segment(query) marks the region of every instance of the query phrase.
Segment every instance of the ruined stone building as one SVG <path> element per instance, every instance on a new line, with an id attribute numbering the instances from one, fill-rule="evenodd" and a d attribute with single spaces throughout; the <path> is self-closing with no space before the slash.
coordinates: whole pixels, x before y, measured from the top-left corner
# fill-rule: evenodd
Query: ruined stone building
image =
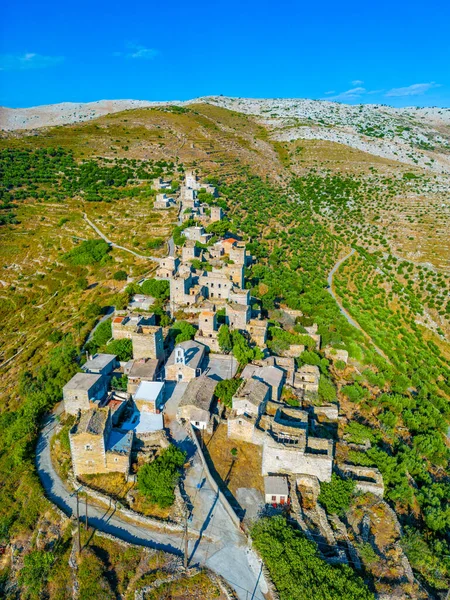
<path id="1" fill-rule="evenodd" d="M 318 366 L 314 365 L 304 365 L 299 368 L 295 374 L 294 381 L 294 387 L 310 393 L 318 393 L 320 377 L 320 371 Z"/>
<path id="2" fill-rule="evenodd" d="M 202 226 L 194 226 L 184 229 L 183 234 L 186 238 L 186 239 L 204 244 L 206 244 L 212 236 L 212 234 L 206 233 Z"/>
<path id="3" fill-rule="evenodd" d="M 201 248 L 197 247 L 195 241 L 187 240 L 182 249 L 182 263 L 188 263 L 195 259 L 201 259 L 202 252 Z"/>
<path id="4" fill-rule="evenodd" d="M 266 320 L 258 319 L 250 319 L 247 324 L 246 329 L 249 334 L 251 341 L 259 347 L 263 347 L 266 345 L 268 329 L 268 323 Z"/>
<path id="5" fill-rule="evenodd" d="M 75 476 L 100 473 L 117 472 L 128 474 L 130 466 L 130 461 L 133 438 L 133 431 L 123 433 L 112 428 L 110 408 L 94 408 L 82 413 L 69 433 L 69 437 L 72 461 Z"/>
<path id="6" fill-rule="evenodd" d="M 174 206 L 175 206 L 175 202 L 174 198 L 168 196 L 164 193 L 160 193 L 162 194 L 157 194 L 154 203 L 154 209 L 159 210 L 164 209 L 168 209 Z"/>
<path id="7" fill-rule="evenodd" d="M 64 408 L 66 413 L 76 415 L 80 411 L 86 411 L 106 398 L 109 382 L 109 378 L 100 374 L 88 373 L 76 373 L 63 388 L 63 394 Z"/>
<path id="8" fill-rule="evenodd" d="M 210 209 L 210 222 L 217 222 L 222 220 L 223 216 L 223 211 L 221 207 L 217 206 L 211 206 Z"/>

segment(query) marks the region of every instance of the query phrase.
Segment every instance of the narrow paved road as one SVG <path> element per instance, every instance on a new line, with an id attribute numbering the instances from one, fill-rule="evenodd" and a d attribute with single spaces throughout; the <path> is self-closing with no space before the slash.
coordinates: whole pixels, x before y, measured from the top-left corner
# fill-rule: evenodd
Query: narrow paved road
<path id="1" fill-rule="evenodd" d="M 191 565 L 205 565 L 224 577 L 227 582 L 233 587 L 241 600 L 264 600 L 263 594 L 267 589 L 261 573 L 261 566 L 253 552 L 248 550 L 246 537 L 236 529 L 216 497 L 212 489 L 205 485 L 199 491 L 196 485 L 202 474 L 196 473 L 194 463 L 194 470 L 186 482 L 186 491 L 190 496 L 194 507 L 191 525 L 202 532 L 198 539 L 190 539 L 188 546 Z M 133 524 L 123 519 L 115 508 L 103 509 L 88 502 L 88 512 L 90 525 L 94 528 L 131 543 L 149 547 L 175 554 L 181 555 L 184 544 L 183 536 L 177 533 L 165 532 Z M 50 442 L 56 428 L 56 417 L 52 414 L 44 423 L 36 449 L 36 464 L 38 473 L 48 498 L 69 517 L 76 513 L 76 498 L 73 492 L 68 490 L 54 469 L 50 454 Z M 84 506 L 82 502 L 82 516 Z"/>
<path id="2" fill-rule="evenodd" d="M 370 336 L 348 312 L 343 306 L 339 298 L 335 293 L 333 289 L 333 276 L 342 264 L 344 262 L 355 253 L 355 249 L 353 247 L 350 252 L 338 261 L 334 266 L 330 272 L 327 279 L 328 283 L 328 290 L 329 292 L 336 302 L 341 313 L 351 325 L 360 330 L 371 343 L 374 347 L 377 353 L 387 361 L 392 364 L 388 357 L 374 342 Z"/>
<path id="3" fill-rule="evenodd" d="M 151 260 L 160 263 L 162 259 L 158 257 L 141 255 L 134 251 L 120 245 L 114 243 L 87 217 L 86 213 L 84 213 L 83 216 L 86 221 L 102 239 L 106 242 L 111 246 L 115 248 L 120 249 L 133 255 L 138 258 L 146 260 Z"/>

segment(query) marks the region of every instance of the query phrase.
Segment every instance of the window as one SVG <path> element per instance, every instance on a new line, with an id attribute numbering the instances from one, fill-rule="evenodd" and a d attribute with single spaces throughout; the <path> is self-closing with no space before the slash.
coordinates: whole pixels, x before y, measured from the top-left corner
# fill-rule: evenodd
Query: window
<path id="1" fill-rule="evenodd" d="M 118 462 L 118 458 L 116 456 L 114 459 L 114 462 Z"/>
<path id="2" fill-rule="evenodd" d="M 197 420 L 195 423 L 195 427 L 196 425 L 198 427 L 200 424 Z"/>
<path id="3" fill-rule="evenodd" d="M 276 502 L 276 496 L 272 496 L 272 502 Z"/>
<path id="4" fill-rule="evenodd" d="M 85 446 L 85 450 L 89 451 L 92 450 L 92 445 L 90 444 L 86 444 Z"/>

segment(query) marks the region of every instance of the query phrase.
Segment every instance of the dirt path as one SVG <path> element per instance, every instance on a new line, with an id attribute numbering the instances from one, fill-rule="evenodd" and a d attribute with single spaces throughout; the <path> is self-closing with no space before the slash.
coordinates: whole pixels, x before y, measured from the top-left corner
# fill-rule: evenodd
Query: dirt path
<path id="1" fill-rule="evenodd" d="M 158 257 L 141 255 L 134 251 L 113 242 L 87 217 L 86 213 L 83 213 L 83 217 L 85 220 L 103 240 L 113 247 L 122 250 L 131 254 L 138 258 L 146 260 L 151 260 L 160 263 L 162 259 Z"/>
<path id="2" fill-rule="evenodd" d="M 330 272 L 327 279 L 328 283 L 328 291 L 336 302 L 341 313 L 352 326 L 360 330 L 373 346 L 378 354 L 384 358 L 388 363 L 393 365 L 388 357 L 374 342 L 370 336 L 348 312 L 343 306 L 340 299 L 333 290 L 333 276 L 343 263 L 355 253 L 355 249 L 353 247 L 349 253 L 340 259 L 339 259 Z"/>

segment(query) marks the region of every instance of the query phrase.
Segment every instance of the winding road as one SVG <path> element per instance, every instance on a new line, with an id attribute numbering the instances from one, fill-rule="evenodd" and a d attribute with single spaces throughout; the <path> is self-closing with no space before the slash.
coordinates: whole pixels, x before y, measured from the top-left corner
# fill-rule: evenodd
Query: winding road
<path id="1" fill-rule="evenodd" d="M 246 536 L 236 528 L 218 499 L 216 492 L 206 484 L 201 485 L 204 479 L 201 463 L 195 453 L 194 446 L 181 426 L 174 420 L 171 431 L 176 437 L 175 442 L 190 451 L 192 465 L 184 482 L 185 491 L 190 499 L 192 507 L 190 526 L 201 534 L 194 537 L 190 536 L 188 544 L 190 564 L 206 566 L 223 577 L 236 592 L 240 600 L 265 600 L 263 595 L 268 589 L 262 573 L 261 563 L 248 545 Z M 88 502 L 88 513 L 90 526 L 130 543 L 148 547 L 181 556 L 185 538 L 180 534 L 156 529 L 133 523 L 122 517 L 112 502 L 111 508 L 102 508 Z M 40 434 L 36 450 L 36 462 L 37 470 L 48 499 L 71 518 L 76 512 L 76 495 L 66 487 L 54 468 L 50 455 L 51 440 L 56 431 L 57 423 L 57 413 L 62 411 L 61 404 L 56 411 L 46 419 Z M 174 389 L 170 400 L 175 411 L 184 389 Z M 81 517 L 84 513 L 84 501 L 81 505 Z"/>
<path id="2" fill-rule="evenodd" d="M 370 336 L 348 312 L 343 306 L 339 298 L 335 293 L 333 289 L 333 276 L 342 264 L 351 256 L 355 253 L 355 249 L 353 247 L 348 254 L 338 260 L 328 275 L 327 279 L 328 283 L 328 290 L 329 292 L 336 302 L 342 315 L 345 317 L 349 324 L 361 331 L 364 335 L 371 343 L 378 354 L 384 358 L 388 362 L 392 364 L 388 357 L 374 342 Z"/>

